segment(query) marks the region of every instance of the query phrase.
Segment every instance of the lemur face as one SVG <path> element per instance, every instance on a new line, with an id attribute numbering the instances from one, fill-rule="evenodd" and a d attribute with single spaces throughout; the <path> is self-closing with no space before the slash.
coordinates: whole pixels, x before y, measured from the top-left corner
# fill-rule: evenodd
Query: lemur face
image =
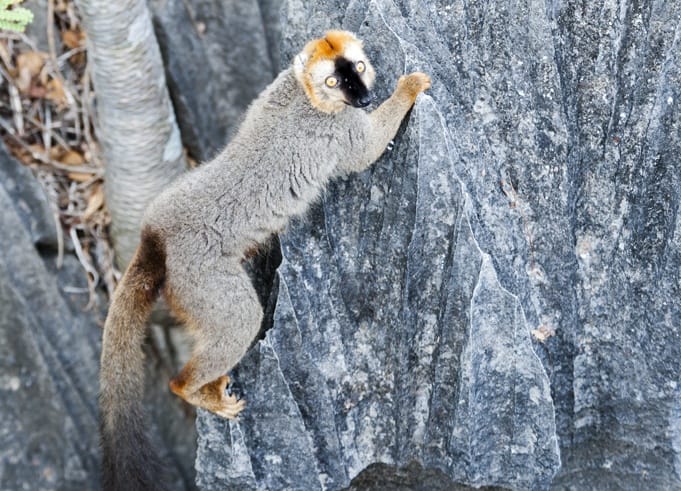
<path id="1" fill-rule="evenodd" d="M 328 31 L 324 38 L 314 40 L 308 43 L 303 50 L 294 60 L 294 71 L 298 80 L 302 85 L 312 105 L 321 111 L 331 113 L 340 111 L 349 106 L 360 108 L 368 106 L 372 99 L 370 91 L 375 78 L 375 73 L 362 48 L 362 43 L 351 33 L 344 31 Z"/>

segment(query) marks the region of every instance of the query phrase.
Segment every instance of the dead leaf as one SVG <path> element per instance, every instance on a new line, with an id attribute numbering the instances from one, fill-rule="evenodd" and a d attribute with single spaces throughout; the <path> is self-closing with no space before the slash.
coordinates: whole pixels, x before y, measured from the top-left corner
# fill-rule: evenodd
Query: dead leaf
<path id="1" fill-rule="evenodd" d="M 91 179 L 92 179 L 92 174 L 88 173 L 71 172 L 66 175 L 72 180 L 78 182 L 85 182 Z"/>
<path id="2" fill-rule="evenodd" d="M 83 31 L 79 30 L 71 29 L 62 32 L 62 40 L 65 46 L 70 49 L 75 49 L 81 47 L 85 38 Z"/>
<path id="3" fill-rule="evenodd" d="M 59 108 L 64 108 L 67 104 L 66 94 L 64 90 L 63 84 L 61 80 L 57 78 L 53 78 L 47 82 L 45 98 L 51 101 L 56 104 Z"/>
<path id="4" fill-rule="evenodd" d="M 8 138 L 4 140 L 5 144 L 15 158 L 17 158 L 22 164 L 27 165 L 33 164 L 35 160 L 32 155 L 31 151 L 20 145 L 13 140 Z"/>
<path id="5" fill-rule="evenodd" d="M 86 55 L 85 51 L 81 51 L 70 56 L 68 60 L 71 65 L 76 68 L 80 67 L 84 67 L 86 63 Z"/>
<path id="6" fill-rule="evenodd" d="M 15 81 L 17 86 L 22 93 L 28 93 L 31 86 L 31 80 L 39 75 L 45 63 L 47 56 L 45 53 L 33 51 L 18 54 L 16 61 L 16 66 L 18 75 Z"/>
<path id="7" fill-rule="evenodd" d="M 68 49 L 73 50 L 81 47 L 84 45 L 85 37 L 85 32 L 77 28 L 63 31 L 62 36 L 62 40 L 64 44 Z M 75 67 L 84 65 L 86 61 L 86 55 L 84 51 L 82 51 L 74 54 L 69 57 L 69 63 Z"/>
<path id="8" fill-rule="evenodd" d="M 87 221 L 103 206 L 104 202 L 104 192 L 102 184 L 96 184 L 94 188 L 88 199 L 88 203 L 86 208 L 83 214 L 83 221 Z"/>
<path id="9" fill-rule="evenodd" d="M 31 84 L 26 92 L 26 95 L 31 96 L 29 97 L 39 99 L 45 98 L 45 97 L 47 93 L 47 89 L 41 85 Z"/>
<path id="10" fill-rule="evenodd" d="M 49 155 L 50 159 L 57 161 L 61 161 L 60 160 L 65 153 L 66 151 L 63 147 L 59 146 L 51 146 L 49 151 Z"/>
<path id="11" fill-rule="evenodd" d="M 30 51 L 18 54 L 17 56 L 16 65 L 18 70 L 27 70 L 32 77 L 39 74 L 47 58 L 47 54 L 42 52 L 34 51 Z"/>
<path id="12" fill-rule="evenodd" d="M 17 55 L 17 74 L 16 83 L 17 87 L 21 93 L 26 94 L 30 92 L 32 80 L 39 75 L 44 66 L 47 55 L 38 51 L 26 51 L 28 52 Z"/>
<path id="13" fill-rule="evenodd" d="M 76 166 L 77 165 L 81 165 L 85 163 L 85 160 L 82 154 L 77 151 L 73 150 L 68 150 L 56 159 L 63 164 Z"/>

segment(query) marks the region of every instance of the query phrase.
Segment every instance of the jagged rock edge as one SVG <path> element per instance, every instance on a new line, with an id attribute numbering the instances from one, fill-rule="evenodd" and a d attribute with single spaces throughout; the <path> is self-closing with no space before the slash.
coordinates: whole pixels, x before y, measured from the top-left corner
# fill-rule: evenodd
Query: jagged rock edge
<path id="1" fill-rule="evenodd" d="M 510 297 L 520 313 L 522 324 L 525 328 L 523 335 L 535 359 L 536 365 L 541 368 L 542 381 L 550 391 L 551 383 L 544 366 L 531 341 L 531 336 L 523 306 L 518 296 L 510 291 L 499 282 L 497 273 L 491 255 L 483 251 L 476 237 L 469 218 L 471 210 L 471 199 L 464 182 L 457 173 L 455 168 L 452 164 L 452 176 L 458 181 L 463 199 L 462 217 L 465 221 L 477 250 L 480 255 L 481 265 L 471 299 L 470 304 L 471 320 L 473 316 L 473 303 L 486 267 L 492 274 L 492 280 L 497 288 L 505 295 Z M 431 111 L 437 115 L 444 137 L 446 147 L 451 160 L 452 156 L 457 154 L 456 150 L 450 143 L 452 137 L 447 126 L 443 115 L 437 107 L 433 98 L 426 94 L 422 94 L 415 105 L 415 109 L 419 124 L 426 111 Z M 557 459 L 557 464 L 552 479 L 557 474 L 561 466 L 561 458 L 555 421 L 555 407 L 552 397 L 549 397 L 553 418 L 551 422 L 552 432 L 552 439 L 554 446 L 554 452 Z M 419 130 L 419 157 L 421 154 L 421 140 L 422 134 Z M 471 332 L 469 329 L 469 337 Z"/>

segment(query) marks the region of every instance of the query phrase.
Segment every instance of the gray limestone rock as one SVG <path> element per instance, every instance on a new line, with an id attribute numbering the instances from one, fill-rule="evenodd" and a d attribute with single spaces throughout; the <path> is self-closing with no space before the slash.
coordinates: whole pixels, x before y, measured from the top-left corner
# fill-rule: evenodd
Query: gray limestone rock
<path id="1" fill-rule="evenodd" d="M 82 274 L 69 276 L 80 267 L 75 258 L 67 255 L 62 271 L 57 275 L 51 270 L 57 254 L 47 254 L 50 259 L 43 260 L 35 246 L 40 246 L 49 250 L 53 244 L 55 227 L 49 207 L 40 188 L 29 170 L 8 156 L 4 148 L 0 146 L 0 251 L 0 400 L 0 489 L 75 490 L 96 487 L 98 479 L 98 461 L 97 412 L 96 405 L 99 327 L 93 321 L 94 313 L 76 313 L 79 298 L 64 292 L 66 286 L 83 288 L 85 280 Z M 83 308 L 87 300 L 78 306 Z"/>
<path id="2" fill-rule="evenodd" d="M 681 217 L 679 213 L 681 174 L 680 78 L 681 6 L 676 2 L 614 2 L 538 1 L 496 2 L 351 0 L 319 3 L 288 0 L 281 35 L 284 65 L 310 37 L 337 26 L 358 32 L 378 72 L 378 100 L 385 99 L 401 73 L 422 69 L 433 77 L 433 89 L 419 100 L 391 150 L 369 171 L 334 183 L 319 204 L 281 236 L 283 259 L 274 325 L 234 372 L 249 406 L 239 421 L 228 422 L 200 412 L 197 481 L 200 489 L 345 489 L 378 489 L 423 468 L 439 483 L 529 489 L 681 489 L 681 440 L 679 372 L 681 356 Z"/>
<path id="3" fill-rule="evenodd" d="M 251 101 L 276 75 L 270 55 L 277 38 L 277 15 L 271 1 L 252 0 L 227 2 L 216 0 L 204 0 L 188 2 L 181 0 L 149 0 L 156 32 L 165 62 L 167 79 L 184 145 L 197 160 L 208 160 L 226 145 L 228 138 L 237 127 L 242 113 Z"/>

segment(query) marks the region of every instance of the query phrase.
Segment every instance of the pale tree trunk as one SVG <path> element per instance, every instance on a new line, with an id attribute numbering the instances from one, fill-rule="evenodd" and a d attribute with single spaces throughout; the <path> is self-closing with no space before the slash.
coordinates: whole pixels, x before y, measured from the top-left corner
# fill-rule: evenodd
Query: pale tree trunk
<path id="1" fill-rule="evenodd" d="M 106 175 L 105 184 L 107 204 L 112 217 L 112 233 L 119 267 L 123 268 L 131 258 L 139 239 L 140 224 L 146 205 L 186 168 L 180 135 L 166 85 L 163 63 L 145 0 L 77 0 L 87 36 L 87 44 L 97 103 L 98 137 L 102 147 Z"/>

